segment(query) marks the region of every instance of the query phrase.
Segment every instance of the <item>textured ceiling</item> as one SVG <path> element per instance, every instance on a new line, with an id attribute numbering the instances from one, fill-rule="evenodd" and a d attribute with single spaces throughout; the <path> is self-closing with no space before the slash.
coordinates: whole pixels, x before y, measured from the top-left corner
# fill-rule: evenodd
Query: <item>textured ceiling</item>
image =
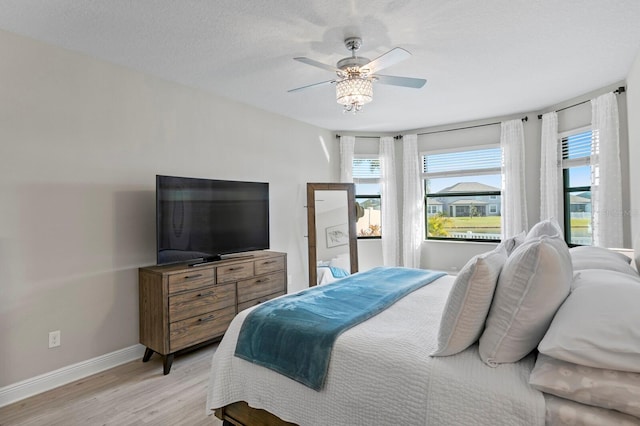
<path id="1" fill-rule="evenodd" d="M 625 79 L 640 48 L 640 0 L 488 0 L 368 0 L 279 1 L 199 0 L 0 0 L 0 28 L 197 88 L 328 129 L 347 131 L 398 131 L 537 110 Z M 413 57 L 384 70 L 383 74 L 427 78 L 427 85 L 421 89 L 374 85 L 374 99 L 360 115 L 343 114 L 335 99 L 334 86 L 324 86 L 289 94 L 286 90 L 333 78 L 333 73 L 294 61 L 293 57 L 304 56 L 332 65 L 349 54 L 342 43 L 346 36 L 361 36 L 364 42 L 359 54 L 372 59 L 396 46 L 409 50 Z"/>

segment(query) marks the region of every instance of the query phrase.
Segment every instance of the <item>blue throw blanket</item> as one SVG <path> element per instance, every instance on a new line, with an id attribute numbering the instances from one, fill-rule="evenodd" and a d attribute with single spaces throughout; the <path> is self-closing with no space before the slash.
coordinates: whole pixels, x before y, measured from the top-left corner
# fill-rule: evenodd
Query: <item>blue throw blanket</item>
<path id="1" fill-rule="evenodd" d="M 235 355 L 251 362 L 271 369 L 318 391 L 323 387 L 333 345 L 339 335 L 350 328 L 376 315 L 406 295 L 446 274 L 425 270 L 394 267 L 379 267 L 372 270 L 355 274 L 333 283 L 316 287 L 264 303 L 248 314 L 240 330 Z"/>

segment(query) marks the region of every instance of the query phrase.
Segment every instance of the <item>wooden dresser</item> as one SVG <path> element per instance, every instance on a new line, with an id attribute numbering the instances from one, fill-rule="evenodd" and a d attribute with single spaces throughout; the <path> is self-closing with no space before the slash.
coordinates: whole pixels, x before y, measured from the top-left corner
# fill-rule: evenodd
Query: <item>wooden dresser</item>
<path id="1" fill-rule="evenodd" d="M 147 347 L 142 361 L 147 362 L 154 352 L 164 356 L 164 375 L 169 373 L 176 352 L 207 342 L 221 339 L 233 318 L 240 311 L 286 293 L 287 289 L 286 253 L 268 251 L 249 252 L 223 260 L 192 267 L 182 264 L 145 267 L 139 269 L 139 327 L 140 343 Z"/>

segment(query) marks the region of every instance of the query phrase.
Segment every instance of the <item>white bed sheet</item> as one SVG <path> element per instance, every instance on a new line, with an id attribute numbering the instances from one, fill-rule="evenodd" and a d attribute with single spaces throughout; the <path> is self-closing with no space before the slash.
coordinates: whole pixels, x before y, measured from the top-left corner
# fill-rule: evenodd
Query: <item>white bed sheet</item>
<path id="1" fill-rule="evenodd" d="M 533 355 L 517 363 L 491 368 L 481 362 L 476 345 L 455 356 L 434 358 L 428 356 L 436 348 L 438 327 L 443 307 L 454 278 L 445 276 L 405 297 L 380 314 L 342 334 L 335 343 L 324 390 L 318 392 L 277 373 L 233 356 L 240 327 L 249 310 L 241 312 L 233 321 L 213 358 L 208 391 L 207 411 L 238 401 L 245 401 L 252 407 L 265 409 L 285 420 L 302 425 L 435 425 L 439 426 L 468 424 L 479 425 L 530 426 L 545 425 L 545 406 L 542 394 L 528 385 L 529 374 L 534 364 Z"/>

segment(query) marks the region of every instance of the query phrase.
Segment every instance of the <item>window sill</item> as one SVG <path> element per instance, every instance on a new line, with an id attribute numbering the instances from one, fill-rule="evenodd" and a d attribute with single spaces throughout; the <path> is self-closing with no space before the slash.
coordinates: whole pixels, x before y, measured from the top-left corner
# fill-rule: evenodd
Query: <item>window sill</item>
<path id="1" fill-rule="evenodd" d="M 450 239 L 452 240 L 425 239 L 422 243 L 449 244 L 466 244 L 481 245 L 494 246 L 500 243 L 500 241 L 474 241 L 456 240 Z"/>

